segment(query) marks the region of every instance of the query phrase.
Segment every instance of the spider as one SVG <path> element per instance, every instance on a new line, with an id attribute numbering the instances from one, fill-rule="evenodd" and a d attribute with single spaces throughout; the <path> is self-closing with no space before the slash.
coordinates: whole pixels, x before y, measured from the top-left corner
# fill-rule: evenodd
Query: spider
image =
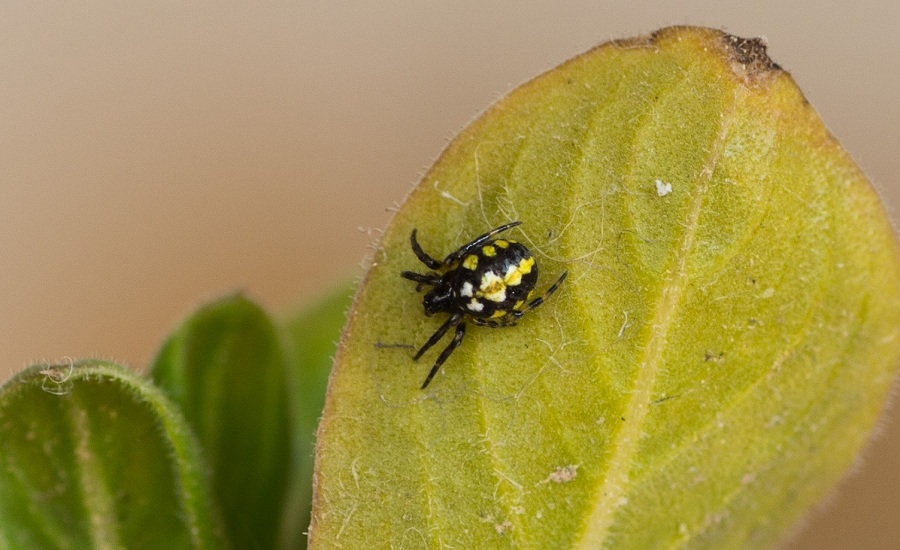
<path id="1" fill-rule="evenodd" d="M 417 283 L 416 290 L 420 291 L 426 286 L 433 287 L 424 295 L 423 304 L 426 317 L 442 312 L 451 314 L 415 354 L 413 359 L 417 360 L 440 340 L 451 328 L 456 327 L 455 334 L 449 344 L 440 354 L 421 387 L 426 388 L 442 365 L 463 340 L 466 330 L 465 321 L 469 320 L 477 325 L 495 328 L 515 325 L 522 316 L 538 306 L 556 291 L 569 274 L 565 270 L 542 297 L 532 298 L 538 277 L 538 268 L 534 257 L 525 245 L 509 239 L 492 239 L 495 235 L 522 224 L 518 220 L 496 228 L 480 236 L 448 255 L 443 261 L 439 261 L 423 251 L 416 238 L 417 230 L 413 229 L 410 238 L 411 247 L 417 258 L 431 270 L 425 274 L 404 270 L 400 276 Z"/>

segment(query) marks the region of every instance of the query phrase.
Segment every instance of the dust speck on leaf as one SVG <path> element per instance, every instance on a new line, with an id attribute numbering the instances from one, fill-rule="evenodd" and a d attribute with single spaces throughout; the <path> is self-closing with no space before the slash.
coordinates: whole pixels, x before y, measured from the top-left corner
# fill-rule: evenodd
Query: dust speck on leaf
<path id="1" fill-rule="evenodd" d="M 568 465 L 558 467 L 552 472 L 548 476 L 542 483 L 552 482 L 561 484 L 571 482 L 577 475 L 577 470 L 579 466 L 570 464 Z"/>
<path id="2" fill-rule="evenodd" d="M 671 183 L 665 182 L 659 179 L 655 180 L 656 191 L 658 196 L 662 197 L 672 193 L 673 188 Z"/>

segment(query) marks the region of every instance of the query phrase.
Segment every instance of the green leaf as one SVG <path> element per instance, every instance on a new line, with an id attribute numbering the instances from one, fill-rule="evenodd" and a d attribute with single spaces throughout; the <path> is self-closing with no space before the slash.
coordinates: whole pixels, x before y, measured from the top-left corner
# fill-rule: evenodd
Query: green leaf
<path id="1" fill-rule="evenodd" d="M 126 369 L 104 361 L 86 360 L 52 365 L 36 365 L 20 372 L 0 388 L 0 548 L 171 548 L 222 548 L 224 544 L 209 492 L 209 485 L 197 442 L 177 408 L 154 386 Z"/>
<path id="2" fill-rule="evenodd" d="M 152 377 L 181 407 L 185 416 L 195 431 L 212 470 L 214 492 L 221 507 L 230 538 L 235 546 L 241 548 L 276 548 L 280 534 L 295 527 L 282 524 L 287 483 L 291 470 L 291 438 L 286 378 L 286 362 L 281 345 L 279 331 L 265 312 L 243 296 L 235 295 L 209 304 L 187 319 L 165 344 L 152 370 Z"/>
<path id="3" fill-rule="evenodd" d="M 680 27 L 601 46 L 518 88 L 455 138 L 391 222 L 357 298 L 333 371 L 319 434 L 311 543 L 313 548 L 388 546 L 482 548 L 749 548 L 770 546 L 846 472 L 876 421 L 900 359 L 900 252 L 878 197 L 811 108 L 791 78 L 765 55 L 765 44 L 706 29 Z M 426 318 L 414 283 L 400 278 L 401 270 L 428 271 L 410 251 L 409 234 L 416 227 L 423 249 L 439 259 L 482 232 L 516 219 L 524 222 L 507 235 L 528 244 L 540 265 L 540 293 L 566 268 L 571 274 L 558 293 L 512 328 L 472 327 L 426 392 L 418 388 L 447 338 L 416 363 L 411 356 L 447 317 Z"/>
<path id="4" fill-rule="evenodd" d="M 320 301 L 292 316 L 285 324 L 287 347 L 290 351 L 291 363 L 288 373 L 291 401 L 292 424 L 294 428 L 292 477 L 290 485 L 289 496 L 284 512 L 285 518 L 292 518 L 291 525 L 300 525 L 304 529 L 292 531 L 284 537 L 287 547 L 306 548 L 305 532 L 310 522 L 314 441 L 314 435 L 324 403 L 326 386 L 337 344 L 356 285 L 345 286 L 331 293 Z"/>

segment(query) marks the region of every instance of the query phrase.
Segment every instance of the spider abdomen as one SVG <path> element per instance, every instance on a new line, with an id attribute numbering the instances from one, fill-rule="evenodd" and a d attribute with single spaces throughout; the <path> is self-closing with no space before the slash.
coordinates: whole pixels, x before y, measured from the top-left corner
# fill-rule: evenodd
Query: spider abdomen
<path id="1" fill-rule="evenodd" d="M 487 242 L 461 258 L 452 283 L 452 303 L 459 311 L 480 319 L 499 318 L 522 309 L 534 290 L 538 277 L 538 268 L 533 256 L 525 246 L 515 241 L 500 239 Z"/>

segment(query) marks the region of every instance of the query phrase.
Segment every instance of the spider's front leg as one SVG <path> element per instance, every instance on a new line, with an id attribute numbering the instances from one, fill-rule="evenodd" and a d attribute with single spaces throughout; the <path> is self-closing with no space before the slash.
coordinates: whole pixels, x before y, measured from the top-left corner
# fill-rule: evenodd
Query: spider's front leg
<path id="1" fill-rule="evenodd" d="M 472 241 L 464 245 L 454 252 L 449 255 L 444 261 L 444 265 L 450 265 L 461 259 L 465 256 L 472 250 L 480 246 L 489 240 L 495 235 L 504 231 L 522 224 L 522 221 L 515 221 L 496 228 L 478 237 Z"/>
<path id="2" fill-rule="evenodd" d="M 437 286 L 441 283 L 441 276 L 436 273 L 421 274 L 416 272 L 408 271 L 402 271 L 401 277 L 418 283 L 416 287 L 417 292 L 421 291 L 424 285 Z"/>
<path id="3" fill-rule="evenodd" d="M 436 259 L 425 253 L 417 241 L 416 234 L 417 236 L 417 230 L 413 229 L 410 236 L 410 242 L 412 250 L 419 260 L 428 267 L 435 270 L 440 269 L 444 264 Z"/>

